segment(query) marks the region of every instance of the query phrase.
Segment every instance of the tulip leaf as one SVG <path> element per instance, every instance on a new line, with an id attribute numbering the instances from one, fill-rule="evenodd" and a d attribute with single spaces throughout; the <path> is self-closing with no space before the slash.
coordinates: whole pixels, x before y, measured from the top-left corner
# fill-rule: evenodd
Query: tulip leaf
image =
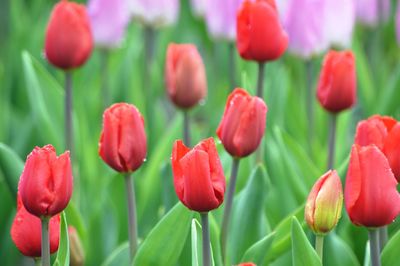
<path id="1" fill-rule="evenodd" d="M 255 243 L 248 249 L 247 250 L 241 260 L 242 263 L 251 261 L 257 265 L 262 265 L 267 254 L 271 246 L 274 239 L 275 234 L 276 233 L 272 232 L 260 240 Z"/>
<path id="2" fill-rule="evenodd" d="M 324 262 L 323 265 L 328 266 L 334 266 L 338 265 L 349 266 L 359 266 L 360 264 L 357 258 L 354 253 L 348 245 L 338 235 L 332 232 L 324 237 L 324 254 L 323 258 Z"/>
<path id="3" fill-rule="evenodd" d="M 18 186 L 19 178 L 23 170 L 24 164 L 22 160 L 11 148 L 4 144 L 0 142 L 0 169 L 4 177 L 9 190 L 12 194 L 14 199 L 16 199 L 17 195 Z"/>
<path id="4" fill-rule="evenodd" d="M 62 212 L 61 214 L 60 233 L 59 248 L 58 250 L 56 259 L 53 265 L 54 266 L 69 266 L 70 258 L 69 242 L 68 231 L 68 226 L 66 217 L 65 212 Z"/>
<path id="5" fill-rule="evenodd" d="M 228 238 L 228 254 L 231 263 L 235 264 L 239 263 L 246 250 L 254 243 L 266 235 L 267 231 L 263 209 L 264 204 L 270 184 L 264 167 L 259 164 L 252 172 L 245 188 L 235 197 L 234 201 Z"/>
<path id="6" fill-rule="evenodd" d="M 322 265 L 321 261 L 314 249 L 311 245 L 304 232 L 299 222 L 296 217 L 293 217 L 292 222 L 292 261 L 294 266 L 314 266 Z"/>
<path id="7" fill-rule="evenodd" d="M 202 260 L 202 252 L 201 245 L 202 247 L 201 240 L 201 235 L 198 229 L 201 229 L 201 225 L 199 223 L 196 219 L 192 219 L 191 230 L 191 238 L 192 258 L 192 266 L 196 266 L 203 265 Z"/>
<path id="8" fill-rule="evenodd" d="M 114 266 L 125 265 L 129 265 L 129 259 L 130 261 L 129 252 L 129 242 L 124 242 L 115 249 L 107 258 L 101 265 L 104 266 Z"/>
<path id="9" fill-rule="evenodd" d="M 144 241 L 140 246 L 134 260 L 133 264 L 138 266 L 143 265 L 174 265 L 178 260 L 185 243 L 189 231 L 193 213 L 180 203 L 176 203 L 178 204 L 166 214 L 152 230 Z"/>
<path id="10" fill-rule="evenodd" d="M 390 238 L 390 239 L 385 246 L 381 254 L 381 258 L 382 266 L 386 266 L 397 265 L 399 260 L 398 255 L 400 243 L 400 231 L 396 231 L 398 232 Z"/>

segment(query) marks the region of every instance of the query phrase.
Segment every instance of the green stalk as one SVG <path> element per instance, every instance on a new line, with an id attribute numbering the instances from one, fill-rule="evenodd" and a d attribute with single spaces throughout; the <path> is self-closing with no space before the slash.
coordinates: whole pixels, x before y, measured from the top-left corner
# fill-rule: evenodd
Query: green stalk
<path id="1" fill-rule="evenodd" d="M 133 262 L 134 257 L 136 253 L 138 244 L 137 235 L 137 227 L 136 208 L 135 195 L 134 186 L 134 182 L 132 182 L 132 175 L 129 173 L 125 175 L 125 184 L 127 200 L 128 214 L 128 220 L 129 224 L 128 231 L 129 236 L 130 256 L 130 261 Z"/>
<path id="2" fill-rule="evenodd" d="M 73 140 L 72 109 L 72 72 L 66 70 L 65 75 L 65 143 L 66 149 L 70 151 L 71 155 L 73 155 Z"/>
<path id="3" fill-rule="evenodd" d="M 45 266 L 50 266 L 50 248 L 49 229 L 49 222 L 50 218 L 48 217 L 42 217 L 41 220 L 41 255 L 42 265 Z"/>
<path id="4" fill-rule="evenodd" d="M 236 68 L 235 53 L 236 49 L 235 48 L 235 44 L 233 43 L 229 43 L 229 73 L 230 87 L 230 91 L 232 91 L 235 89 L 236 85 Z"/>
<path id="5" fill-rule="evenodd" d="M 383 226 L 379 228 L 379 237 L 380 251 L 382 251 L 384 247 L 388 240 L 388 233 L 387 226 Z"/>
<path id="6" fill-rule="evenodd" d="M 323 258 L 323 250 L 324 236 L 320 235 L 316 235 L 315 245 L 315 249 L 322 262 Z"/>
<path id="7" fill-rule="evenodd" d="M 330 118 L 329 137 L 329 142 L 328 161 L 328 170 L 333 169 L 334 165 L 335 149 L 336 134 L 337 120 L 337 114 L 330 114 Z"/>
<path id="8" fill-rule="evenodd" d="M 210 240 L 209 224 L 208 217 L 208 212 L 204 213 L 200 213 L 202 226 L 202 238 L 203 262 L 203 266 L 211 266 L 211 259 Z"/>
<path id="9" fill-rule="evenodd" d="M 189 114 L 187 110 L 183 110 L 183 116 L 184 120 L 183 125 L 183 136 L 184 144 L 189 147 L 190 147 L 191 143 L 190 130 L 190 123 Z"/>
<path id="10" fill-rule="evenodd" d="M 379 237 L 379 230 L 375 229 L 369 229 L 370 250 L 371 261 L 371 265 L 374 266 L 379 266 L 381 265 L 380 258 Z"/>

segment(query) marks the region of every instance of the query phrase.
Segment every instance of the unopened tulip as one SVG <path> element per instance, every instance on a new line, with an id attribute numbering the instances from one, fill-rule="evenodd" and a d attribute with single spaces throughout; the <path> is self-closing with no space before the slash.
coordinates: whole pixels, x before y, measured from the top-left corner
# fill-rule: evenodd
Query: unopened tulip
<path id="1" fill-rule="evenodd" d="M 345 204 L 347 212 L 352 222 L 356 225 L 368 227 L 379 227 L 390 224 L 397 217 L 400 212 L 400 195 L 397 190 L 397 182 L 390 168 L 388 161 L 384 155 L 375 145 L 371 145 L 362 147 L 356 144 L 352 148 L 345 186 Z"/>
<path id="2" fill-rule="evenodd" d="M 265 103 L 261 98 L 249 95 L 244 89 L 235 89 L 229 96 L 226 104 L 225 111 L 217 131 L 218 136 L 225 148 L 233 157 L 246 157 L 257 149 L 264 135 L 266 124 L 267 107 Z"/>
<path id="3" fill-rule="evenodd" d="M 381 22 L 386 21 L 390 14 L 390 0 L 356 0 L 356 15 L 359 22 L 368 26 L 375 26 Z"/>
<path id="4" fill-rule="evenodd" d="M 88 16 L 84 5 L 79 4 L 63 0 L 56 4 L 53 10 L 49 21 L 47 27 L 45 43 L 45 54 L 48 61 L 56 67 L 66 70 L 76 68 L 84 64 L 91 54 L 93 45 L 92 35 Z"/>
<path id="5" fill-rule="evenodd" d="M 332 50 L 325 56 L 319 79 L 317 90 L 317 97 L 322 107 L 332 113 L 337 113 L 353 106 L 356 100 L 356 78 L 355 61 L 353 53 L 350 51 L 346 51 L 340 52 Z"/>
<path id="6" fill-rule="evenodd" d="M 343 201 L 343 193 L 341 181 L 335 170 L 330 170 L 317 180 L 312 189 L 308 197 L 305 208 L 305 220 L 314 233 L 318 235 L 324 235 L 333 229 L 336 225 L 341 216 Z"/>
<path id="7" fill-rule="evenodd" d="M 142 23 L 148 26 L 155 27 L 160 27 L 167 26 L 173 24 L 177 21 L 179 13 L 180 5 L 179 0 L 129 0 L 131 4 L 131 10 L 133 17 L 140 21 Z"/>
<path id="8" fill-rule="evenodd" d="M 225 185 L 225 179 L 222 166 L 217 152 L 213 138 L 209 138 L 199 143 L 192 149 L 185 146 L 180 139 L 174 143 L 172 154 L 172 167 L 174 178 L 174 185 L 176 193 L 180 201 L 187 207 L 192 210 L 200 212 L 207 212 L 217 208 L 221 205 L 224 199 Z"/>
<path id="9" fill-rule="evenodd" d="M 125 103 L 117 103 L 105 110 L 103 114 L 103 126 L 99 143 L 99 153 L 102 159 L 111 167 L 118 172 L 127 173 L 133 172 L 141 166 L 146 158 L 147 148 L 146 136 L 144 126 L 144 120 L 138 109 L 133 105 Z"/>
<path id="10" fill-rule="evenodd" d="M 237 17 L 237 45 L 239 53 L 243 59 L 264 62 L 274 60 L 282 56 L 286 50 L 288 45 L 288 37 L 281 24 L 274 0 L 254 0 L 256 1 L 245 0 L 239 9 Z"/>
<path id="11" fill-rule="evenodd" d="M 202 59 L 196 47 L 191 44 L 175 44 L 173 43 L 168 46 L 165 67 L 165 77 L 168 95 L 173 103 L 178 107 L 183 109 L 187 109 L 192 107 L 204 99 L 207 94 L 207 83 L 205 69 Z"/>
<path id="12" fill-rule="evenodd" d="M 17 212 L 12 225 L 11 230 L 11 237 L 16 246 L 23 255 L 30 257 L 41 257 L 41 219 L 29 213 L 25 208 L 18 193 L 17 206 Z M 53 253 L 57 251 L 59 246 L 60 224 L 60 214 L 54 216 L 50 219 L 49 226 L 50 248 L 50 252 Z"/>
<path id="13" fill-rule="evenodd" d="M 256 264 L 249 262 L 245 263 L 243 263 L 236 265 L 239 266 L 258 266 Z"/>
<path id="14" fill-rule="evenodd" d="M 71 197 L 73 189 L 73 179 L 71 166 L 70 155 L 68 151 L 59 156 L 56 155 L 56 151 L 52 145 L 47 145 L 42 148 L 37 147 L 28 155 L 23 172 L 22 172 L 19 183 L 19 190 L 23 204 L 30 213 L 38 217 L 49 217 L 59 213 L 64 210 L 67 206 Z"/>
<path id="15" fill-rule="evenodd" d="M 388 160 L 388 161 L 393 172 L 397 180 L 400 182 L 400 122 L 397 122 L 395 126 L 390 130 L 385 140 L 385 145 L 384 143 L 383 151 Z"/>
<path id="16" fill-rule="evenodd" d="M 70 249 L 70 266 L 80 266 L 84 265 L 85 257 L 85 256 L 82 244 L 78 233 L 76 229 L 72 226 L 68 226 L 69 247 Z"/>
<path id="17" fill-rule="evenodd" d="M 88 11 L 92 30 L 95 43 L 102 47 L 108 48 L 112 48 L 118 46 L 121 42 L 124 36 L 126 28 L 130 20 L 131 15 L 129 8 L 128 0 L 90 0 L 88 4 Z"/>

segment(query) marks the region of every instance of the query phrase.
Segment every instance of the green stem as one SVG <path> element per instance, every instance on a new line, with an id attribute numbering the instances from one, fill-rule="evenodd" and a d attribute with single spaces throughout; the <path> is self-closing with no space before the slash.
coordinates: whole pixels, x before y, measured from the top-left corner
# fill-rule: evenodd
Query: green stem
<path id="1" fill-rule="evenodd" d="M 236 52 L 235 45 L 234 43 L 229 43 L 229 73 L 230 87 L 230 91 L 234 90 L 236 86 L 236 69 L 235 52 Z"/>
<path id="2" fill-rule="evenodd" d="M 41 220 L 41 255 L 42 265 L 45 266 L 50 266 L 50 245 L 49 240 L 50 242 L 49 235 L 49 217 L 42 217 Z"/>
<path id="3" fill-rule="evenodd" d="M 191 143 L 190 130 L 190 122 L 189 115 L 187 110 L 184 110 L 183 113 L 184 122 L 183 125 L 183 136 L 184 144 L 189 147 L 190 147 Z"/>
<path id="4" fill-rule="evenodd" d="M 329 142 L 328 161 L 328 170 L 333 169 L 334 165 L 335 149 L 336 132 L 337 122 L 337 114 L 330 114 L 330 118 L 329 137 Z"/>
<path id="5" fill-rule="evenodd" d="M 318 255 L 321 260 L 322 263 L 323 257 L 323 250 L 324 236 L 320 235 L 316 235 L 315 245 L 315 249 Z"/>
<path id="6" fill-rule="evenodd" d="M 264 87 L 263 89 L 264 81 L 264 74 L 265 64 L 264 62 L 260 62 L 258 65 L 258 72 L 257 89 L 257 96 L 263 99 L 263 93 Z"/>
<path id="7" fill-rule="evenodd" d="M 73 154 L 73 139 L 72 118 L 72 72 L 66 70 L 65 75 L 65 141 L 66 149 L 70 151 L 71 155 Z"/>
<path id="8" fill-rule="evenodd" d="M 202 226 L 202 245 L 203 253 L 202 251 L 203 259 L 203 266 L 211 266 L 211 259 L 210 240 L 209 224 L 208 219 L 208 212 L 204 213 L 200 213 Z"/>
<path id="9" fill-rule="evenodd" d="M 42 266 L 41 258 L 40 257 L 36 257 L 35 256 L 34 261 L 35 266 Z"/>
<path id="10" fill-rule="evenodd" d="M 371 265 L 374 266 L 380 266 L 381 264 L 380 259 L 379 240 L 379 230 L 375 229 L 369 229 L 370 250 L 371 260 Z"/>
<path id="11" fill-rule="evenodd" d="M 108 80 L 109 74 L 109 54 L 110 54 L 108 49 L 103 49 L 101 52 L 101 91 L 102 95 L 101 95 L 103 102 L 103 110 L 109 106 L 111 102 Z"/>
<path id="12" fill-rule="evenodd" d="M 384 247 L 388 240 L 388 233 L 387 226 L 384 226 L 379 228 L 379 241 L 380 251 L 382 251 Z"/>
<path id="13" fill-rule="evenodd" d="M 311 147 L 312 149 L 312 141 L 314 138 L 314 100 L 313 79 L 313 71 L 311 59 L 307 61 L 306 62 L 307 81 L 306 84 L 306 108 L 307 112 L 308 128 L 308 139 L 310 151 L 310 153 L 312 152 Z"/>
<path id="14" fill-rule="evenodd" d="M 129 225 L 128 230 L 129 236 L 130 254 L 130 258 L 131 262 L 132 262 L 137 250 L 138 241 L 137 238 L 137 229 L 136 208 L 135 195 L 134 186 L 134 182 L 132 182 L 132 175 L 129 173 L 125 175 L 125 184 L 127 200 L 128 212 L 128 219 Z"/>
<path id="15" fill-rule="evenodd" d="M 238 172 L 240 159 L 238 158 L 233 158 L 233 160 L 230 180 L 229 187 L 227 193 L 227 195 L 225 201 L 224 211 L 222 223 L 221 234 L 221 246 L 222 258 L 225 264 L 227 260 L 226 259 L 227 240 L 229 224 L 230 224 L 230 217 L 233 201 L 234 193 L 236 188 L 237 174 Z"/>

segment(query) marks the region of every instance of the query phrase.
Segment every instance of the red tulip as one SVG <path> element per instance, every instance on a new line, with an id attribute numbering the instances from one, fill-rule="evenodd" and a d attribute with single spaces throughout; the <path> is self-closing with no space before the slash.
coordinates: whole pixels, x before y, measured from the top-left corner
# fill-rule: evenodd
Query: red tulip
<path id="1" fill-rule="evenodd" d="M 17 212 L 12 225 L 11 230 L 11 237 L 16 246 L 20 251 L 20 252 L 26 256 L 33 257 L 41 257 L 41 219 L 29 213 L 22 204 L 22 201 L 18 193 L 17 206 Z M 49 226 L 50 252 L 53 253 L 58 250 L 60 230 L 60 214 L 54 216 L 50 219 Z"/>
<path id="2" fill-rule="evenodd" d="M 201 57 L 195 45 L 189 44 L 175 44 L 173 43 L 168 46 L 166 58 L 165 75 L 167 90 L 169 96 L 172 102 L 178 107 L 185 109 L 191 108 L 203 99 L 204 99 L 207 93 L 207 84 L 205 68 Z"/>
<path id="3" fill-rule="evenodd" d="M 245 0 L 239 9 L 237 17 L 237 45 L 240 56 L 247 60 L 252 60 L 262 62 L 274 60 L 282 56 L 286 50 L 288 45 L 288 37 L 281 24 L 274 0 L 257 0 L 255 1 Z"/>
<path id="4" fill-rule="evenodd" d="M 337 113 L 353 106 L 356 100 L 356 78 L 355 61 L 353 53 L 350 51 L 346 51 L 340 52 L 331 50 L 325 57 L 321 71 L 317 91 L 317 97 L 321 105 L 328 111 L 333 113 Z"/>
<path id="5" fill-rule="evenodd" d="M 86 62 L 90 55 L 92 50 L 93 44 L 92 36 L 88 17 L 85 6 L 83 5 L 63 0 L 55 5 L 53 10 L 47 27 L 45 43 L 45 54 L 50 63 L 59 68 L 66 70 L 79 67 Z"/>
<path id="6" fill-rule="evenodd" d="M 180 139 L 174 143 L 172 154 L 172 167 L 174 178 L 174 185 L 176 193 L 181 202 L 187 207 L 192 210 L 200 212 L 207 212 L 217 208 L 223 203 L 225 188 L 225 179 L 222 166 L 212 137 L 201 142 L 191 149 L 185 146 Z"/>
<path id="7" fill-rule="evenodd" d="M 85 260 L 85 256 L 84 251 L 81 240 L 77 231 L 73 226 L 68 226 L 68 236 L 69 240 L 70 256 L 70 266 L 80 266 L 84 265 Z"/>
<path id="8" fill-rule="evenodd" d="M 236 265 L 239 266 L 258 266 L 256 264 L 249 262 L 245 263 L 243 263 Z"/>
<path id="9" fill-rule="evenodd" d="M 341 181 L 335 170 L 330 170 L 317 180 L 312 189 L 308 197 L 305 208 L 305 220 L 314 233 L 321 235 L 325 234 L 332 230 L 336 225 L 341 216 L 343 201 L 343 193 Z"/>
<path id="10" fill-rule="evenodd" d="M 99 143 L 99 153 L 101 157 L 107 164 L 118 172 L 127 173 L 132 172 L 139 168 L 143 163 L 146 157 L 147 149 L 146 137 L 143 118 L 138 109 L 133 105 L 125 103 L 117 103 L 105 110 L 103 116 L 103 127 Z"/>
<path id="11" fill-rule="evenodd" d="M 346 179 L 345 192 L 345 206 L 351 220 L 354 224 L 369 227 L 380 227 L 392 223 L 400 212 L 400 195 L 397 190 L 397 182 L 393 175 L 388 162 L 384 155 L 375 145 L 371 145 L 363 147 L 355 144 L 352 149 L 348 171 Z"/>
<path id="12" fill-rule="evenodd" d="M 227 151 L 234 157 L 244 157 L 255 151 L 258 147 L 264 134 L 266 123 L 267 106 L 261 98 L 252 96 L 242 89 L 235 89 L 229 96 L 226 105 L 223 117 L 217 130 L 217 134 Z"/>
<path id="13" fill-rule="evenodd" d="M 20 178 L 19 185 L 19 190 L 23 204 L 30 213 L 38 217 L 51 216 L 59 213 L 65 209 L 68 204 L 72 194 L 73 186 L 73 179 L 69 151 L 57 157 L 55 149 L 52 145 L 47 145 L 42 148 L 37 147 L 28 155 L 23 172 Z"/>
<path id="14" fill-rule="evenodd" d="M 387 158 L 391 168 L 397 180 L 400 182 L 400 122 L 397 122 L 395 126 L 390 130 L 385 140 L 383 151 Z"/>

